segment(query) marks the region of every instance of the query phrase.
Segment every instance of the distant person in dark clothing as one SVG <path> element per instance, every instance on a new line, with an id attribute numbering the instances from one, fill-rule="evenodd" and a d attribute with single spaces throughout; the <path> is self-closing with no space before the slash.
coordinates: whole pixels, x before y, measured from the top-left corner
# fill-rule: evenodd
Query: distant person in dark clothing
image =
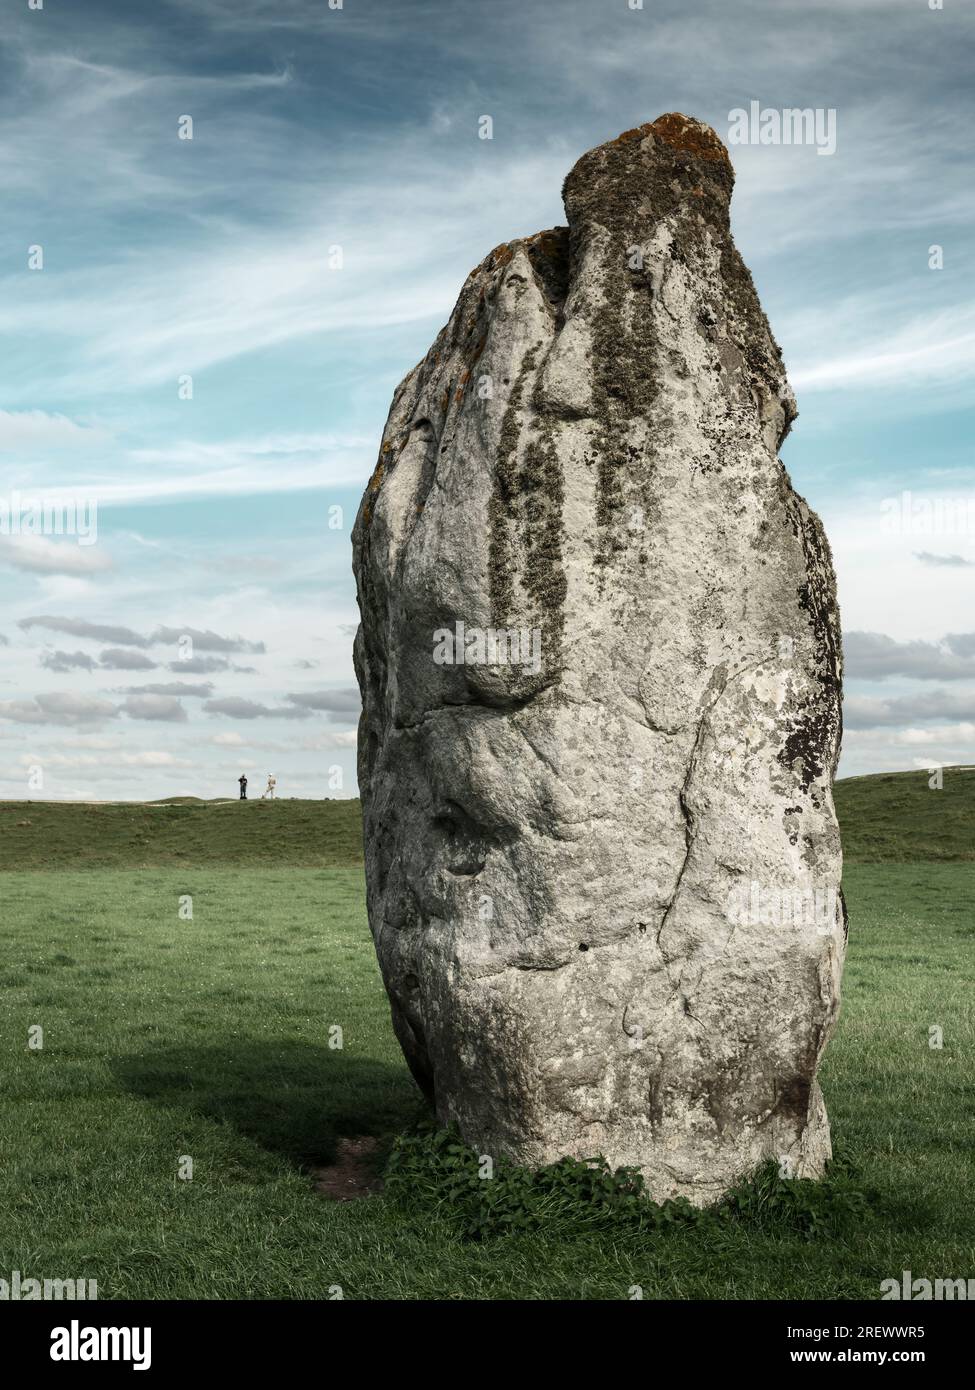
<path id="1" fill-rule="evenodd" d="M 247 780 L 246 775 L 242 774 L 238 780 L 240 788 L 240 799 L 247 799 Z"/>

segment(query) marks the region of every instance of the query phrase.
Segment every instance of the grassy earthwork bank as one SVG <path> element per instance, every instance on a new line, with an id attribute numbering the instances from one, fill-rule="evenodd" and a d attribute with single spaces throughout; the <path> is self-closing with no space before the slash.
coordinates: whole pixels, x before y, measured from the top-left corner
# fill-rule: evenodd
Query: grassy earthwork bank
<path id="1" fill-rule="evenodd" d="M 0 882 L 4 943 L 0 975 L 0 1277 L 97 1278 L 100 1298 L 250 1298 L 349 1299 L 626 1299 L 637 1285 L 645 1298 L 878 1298 L 880 1282 L 910 1268 L 916 1277 L 975 1277 L 975 835 L 975 773 L 945 769 L 943 790 L 929 789 L 925 772 L 839 782 L 851 929 L 842 1018 L 822 1078 L 840 1162 L 825 1185 L 757 1181 L 722 1214 L 690 1219 L 678 1210 L 650 1220 L 573 1178 L 541 1184 L 503 1176 L 510 1201 L 487 1214 L 476 1207 L 465 1154 L 424 1140 L 398 1153 L 400 1179 L 359 1200 L 336 1200 L 333 1193 L 373 1183 L 396 1136 L 414 1126 L 421 1106 L 394 1039 L 365 918 L 357 803 L 299 801 L 96 806 L 37 803 L 0 804 Z"/>

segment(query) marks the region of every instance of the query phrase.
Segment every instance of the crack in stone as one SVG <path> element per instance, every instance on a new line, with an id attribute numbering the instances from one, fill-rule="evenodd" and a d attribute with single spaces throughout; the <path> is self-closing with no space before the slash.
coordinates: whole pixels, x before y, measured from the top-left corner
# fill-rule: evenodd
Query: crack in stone
<path id="1" fill-rule="evenodd" d="M 507 715 L 517 713 L 539 698 L 553 686 L 545 685 L 523 696 L 505 696 L 502 700 L 495 704 L 482 699 L 465 701 L 447 702 L 432 709 L 424 711 L 413 720 L 397 720 L 392 726 L 393 730 L 408 732 L 418 728 L 429 720 L 446 713 L 467 711 L 490 712 Z"/>
<path id="2" fill-rule="evenodd" d="M 661 937 L 673 912 L 694 844 L 694 836 L 693 814 L 687 804 L 686 795 L 698 753 L 714 704 L 701 719 L 689 757 L 687 771 L 681 788 L 678 794 L 678 801 L 684 821 L 685 843 L 685 854 L 679 870 L 672 895 L 656 933 L 656 941 L 669 972 L 670 962 L 661 941 Z"/>

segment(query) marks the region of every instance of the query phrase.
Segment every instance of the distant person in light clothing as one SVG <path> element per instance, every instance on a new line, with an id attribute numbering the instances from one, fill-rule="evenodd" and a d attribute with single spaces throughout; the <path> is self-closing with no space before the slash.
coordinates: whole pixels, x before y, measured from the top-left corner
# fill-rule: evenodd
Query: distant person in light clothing
<path id="1" fill-rule="evenodd" d="M 262 799 L 268 798 L 273 800 L 275 797 L 276 777 L 269 774 L 268 779 L 268 783 L 265 791 L 262 795 Z"/>

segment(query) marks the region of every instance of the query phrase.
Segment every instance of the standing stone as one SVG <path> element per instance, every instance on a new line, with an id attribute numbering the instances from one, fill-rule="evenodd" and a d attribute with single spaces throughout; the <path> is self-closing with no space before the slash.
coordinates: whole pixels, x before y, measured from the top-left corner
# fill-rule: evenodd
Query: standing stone
<path id="1" fill-rule="evenodd" d="M 816 1068 L 836 1018 L 845 935 L 840 844 L 831 791 L 841 729 L 841 643 L 830 551 L 820 522 L 794 490 L 776 453 L 797 412 L 778 348 L 728 228 L 733 167 L 711 128 L 672 113 L 588 152 L 563 187 L 568 225 L 497 247 L 468 277 L 447 327 L 398 389 L 354 531 L 354 562 L 362 617 L 355 655 L 364 704 L 359 740 L 369 916 L 398 1038 L 418 1083 L 476 1149 L 536 1166 L 569 1154 L 640 1167 L 655 1199 L 680 1194 L 705 1204 L 770 1156 L 795 1176 L 821 1175 L 831 1144 Z"/>

